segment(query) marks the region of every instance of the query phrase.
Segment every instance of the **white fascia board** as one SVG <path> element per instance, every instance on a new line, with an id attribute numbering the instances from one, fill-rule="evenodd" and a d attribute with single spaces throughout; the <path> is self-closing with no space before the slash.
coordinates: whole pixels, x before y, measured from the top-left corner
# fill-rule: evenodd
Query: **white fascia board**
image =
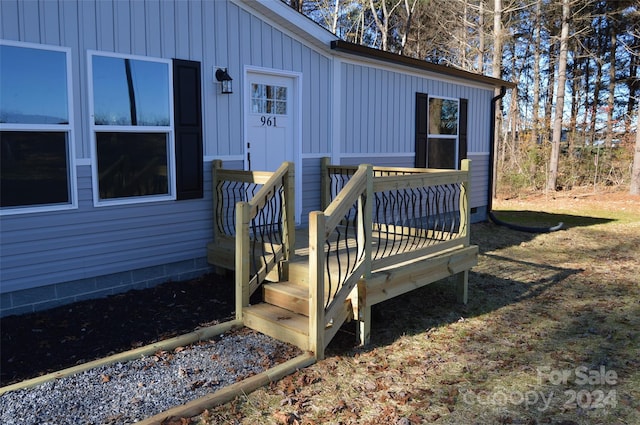
<path id="1" fill-rule="evenodd" d="M 228 0 L 249 12 L 261 16 L 267 21 L 271 21 L 281 30 L 307 42 L 323 50 L 331 57 L 334 53 L 330 47 L 331 42 L 339 38 L 310 19 L 279 0 Z"/>

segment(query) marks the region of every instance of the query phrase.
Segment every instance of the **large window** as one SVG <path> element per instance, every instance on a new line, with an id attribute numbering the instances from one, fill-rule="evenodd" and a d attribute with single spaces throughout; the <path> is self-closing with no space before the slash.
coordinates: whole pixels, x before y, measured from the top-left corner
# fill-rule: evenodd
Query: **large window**
<path id="1" fill-rule="evenodd" d="M 172 73 L 171 62 L 166 60 L 119 56 L 90 52 L 89 57 L 92 93 L 91 115 L 94 139 L 93 148 L 94 200 L 97 205 L 175 199 L 173 114 L 172 109 Z"/>
<path id="2" fill-rule="evenodd" d="M 43 211 L 75 207 L 75 179 L 71 118 L 70 62 L 68 49 L 29 44 L 1 41 L 0 46 L 0 204 L 2 214 Z"/>

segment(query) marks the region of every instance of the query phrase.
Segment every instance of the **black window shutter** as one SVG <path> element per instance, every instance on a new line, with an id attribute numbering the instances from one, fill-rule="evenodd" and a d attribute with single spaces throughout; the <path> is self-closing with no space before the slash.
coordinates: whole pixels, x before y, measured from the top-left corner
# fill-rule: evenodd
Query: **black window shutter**
<path id="1" fill-rule="evenodd" d="M 174 120 L 176 160 L 176 183 L 178 200 L 203 198 L 203 152 L 201 90 L 201 69 L 200 62 L 174 59 L 173 64 L 174 94 Z"/>
<path id="2" fill-rule="evenodd" d="M 460 169 L 462 160 L 467 158 L 467 131 L 468 123 L 467 125 L 468 107 L 468 100 L 460 98 L 459 103 L 460 108 L 459 113 L 459 150 L 458 154 L 459 160 L 458 169 Z"/>
<path id="3" fill-rule="evenodd" d="M 428 120 L 427 107 L 428 109 L 428 95 L 423 93 L 416 93 L 416 104 L 415 127 L 415 168 L 426 168 L 427 152 Z"/>

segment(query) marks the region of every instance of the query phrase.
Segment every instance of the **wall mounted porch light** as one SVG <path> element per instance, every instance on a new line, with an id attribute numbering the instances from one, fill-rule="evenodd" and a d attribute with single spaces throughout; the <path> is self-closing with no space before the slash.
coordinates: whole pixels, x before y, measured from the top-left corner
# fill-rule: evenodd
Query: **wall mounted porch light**
<path id="1" fill-rule="evenodd" d="M 215 73 L 215 77 L 217 81 L 221 83 L 221 94 L 233 94 L 232 87 L 232 78 L 229 76 L 227 68 L 218 68 Z"/>

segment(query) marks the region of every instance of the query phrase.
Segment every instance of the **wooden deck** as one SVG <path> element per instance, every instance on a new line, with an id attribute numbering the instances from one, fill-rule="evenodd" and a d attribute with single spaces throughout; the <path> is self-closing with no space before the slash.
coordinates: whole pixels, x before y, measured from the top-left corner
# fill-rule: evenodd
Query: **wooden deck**
<path id="1" fill-rule="evenodd" d="M 363 320 L 364 326 L 361 341 L 364 345 L 370 340 L 370 307 L 377 304 L 453 275 L 457 275 L 456 285 L 457 301 L 467 303 L 467 271 L 477 264 L 478 247 L 459 245 L 445 250 L 437 249 L 433 253 L 392 265 L 388 265 L 372 270 L 370 277 L 360 280 L 352 295 L 336 310 L 337 318 L 328 320 L 326 344 L 330 342 L 331 338 L 338 330 L 340 326 L 336 324 L 352 320 Z M 282 278 L 272 275 L 274 282 L 262 284 L 263 303 L 243 308 L 243 316 L 245 325 L 280 340 L 294 344 L 305 350 L 309 350 L 309 283 L 310 279 L 309 266 L 309 228 L 296 228 L 296 238 L 295 255 L 289 263 L 288 276 Z M 395 240 L 393 245 L 405 248 L 412 242 L 410 237 L 406 236 Z M 329 268 L 332 275 L 331 281 L 335 281 L 339 272 L 337 262 L 331 264 Z M 371 242 L 373 250 L 385 241 L 375 238 Z M 331 303 L 332 299 L 327 296 L 322 300 L 325 305 Z M 235 252 L 229 252 L 218 258 L 229 258 Z M 352 239 L 345 245 L 355 247 L 356 241 Z M 344 260 L 348 254 L 345 250 L 339 254 Z M 325 272 L 325 286 L 329 281 L 327 272 Z"/>
<path id="2" fill-rule="evenodd" d="M 467 303 L 468 271 L 477 264 L 478 247 L 469 244 L 469 162 L 465 160 L 462 170 L 389 169 L 362 165 L 356 169 L 330 166 L 323 160 L 323 203 L 327 203 L 324 211 L 311 212 L 308 228 L 293 228 L 293 164 L 285 163 L 275 173 L 234 172 L 226 174 L 219 166 L 214 167 L 215 202 L 228 204 L 217 206 L 217 211 L 232 211 L 233 227 L 217 218 L 215 240 L 208 245 L 208 258 L 211 265 L 234 270 L 236 275 L 236 318 L 251 328 L 314 353 L 317 359 L 323 358 L 325 348 L 345 321 L 358 320 L 358 339 L 366 345 L 371 337 L 371 306 L 453 275 L 458 302 Z M 231 204 L 231 198 L 220 189 L 227 179 L 237 179 L 241 182 L 258 186 L 249 200 Z M 260 288 L 263 302 L 250 306 L 250 295 Z M 344 173 L 337 181 L 339 187 L 330 188 L 331 173 Z"/>

